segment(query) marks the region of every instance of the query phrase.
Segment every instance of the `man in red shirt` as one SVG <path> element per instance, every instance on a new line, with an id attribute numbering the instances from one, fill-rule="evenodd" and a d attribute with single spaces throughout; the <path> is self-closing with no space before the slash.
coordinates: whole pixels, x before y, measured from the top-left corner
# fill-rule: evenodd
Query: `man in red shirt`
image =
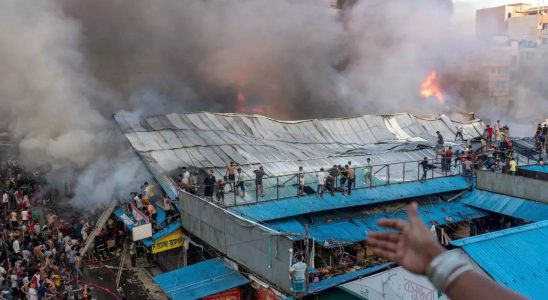
<path id="1" fill-rule="evenodd" d="M 446 171 L 450 172 L 451 167 L 452 158 L 453 154 L 452 148 L 453 147 L 449 146 L 445 153 L 445 158 L 446 162 L 445 167 L 446 165 Z"/>
<path id="2" fill-rule="evenodd" d="M 494 129 L 489 126 L 491 125 L 487 125 L 487 126 L 485 130 L 487 133 L 487 141 L 490 145 L 492 142 L 493 130 Z"/>

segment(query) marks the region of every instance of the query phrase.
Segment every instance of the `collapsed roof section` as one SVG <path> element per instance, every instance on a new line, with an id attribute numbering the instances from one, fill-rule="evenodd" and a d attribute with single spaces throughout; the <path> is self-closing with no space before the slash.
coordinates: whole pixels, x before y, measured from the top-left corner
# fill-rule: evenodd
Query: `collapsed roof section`
<path id="1" fill-rule="evenodd" d="M 164 188 L 176 194 L 173 183 L 166 177 L 182 166 L 191 166 L 204 169 L 213 169 L 217 175 L 224 175 L 226 163 L 233 161 L 240 165 L 247 178 L 251 179 L 255 168 L 260 164 L 264 167 L 267 174 L 271 176 L 294 174 L 300 165 L 306 171 L 316 171 L 321 167 L 326 167 L 336 164 L 344 164 L 350 160 L 357 166 L 364 165 L 366 157 L 374 155 L 376 162 L 387 164 L 408 161 L 417 161 L 425 157 L 433 158 L 435 154 L 432 149 L 436 142 L 436 131 L 440 131 L 447 141 L 452 139 L 458 126 L 463 126 L 465 139 L 477 137 L 483 132 L 484 125 L 480 120 L 464 124 L 456 122 L 443 115 L 438 118 L 421 118 L 405 113 L 379 116 L 373 115 L 351 118 L 303 120 L 299 121 L 281 121 L 258 115 L 209 113 L 205 112 L 179 114 L 173 113 L 165 115 L 142 117 L 135 114 L 120 112 L 114 116 L 129 142 Z"/>

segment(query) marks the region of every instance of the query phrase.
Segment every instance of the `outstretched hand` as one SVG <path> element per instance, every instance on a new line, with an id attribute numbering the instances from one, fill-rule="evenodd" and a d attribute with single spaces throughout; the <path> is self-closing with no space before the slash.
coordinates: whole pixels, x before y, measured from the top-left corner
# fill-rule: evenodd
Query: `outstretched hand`
<path id="1" fill-rule="evenodd" d="M 378 221 L 378 224 L 384 227 L 397 230 L 399 232 L 371 232 L 368 236 L 367 244 L 372 250 L 374 254 L 380 257 L 397 263 L 413 273 L 424 274 L 430 263 L 436 256 L 446 251 L 435 239 L 428 228 L 420 219 L 417 213 L 417 203 L 414 202 L 407 207 L 408 221 L 397 219 L 382 219 Z"/>

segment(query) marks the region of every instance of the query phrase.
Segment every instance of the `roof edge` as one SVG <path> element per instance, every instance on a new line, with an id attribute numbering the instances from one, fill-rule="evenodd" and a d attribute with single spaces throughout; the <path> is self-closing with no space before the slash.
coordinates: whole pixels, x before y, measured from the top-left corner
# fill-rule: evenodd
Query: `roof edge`
<path id="1" fill-rule="evenodd" d="M 519 233 L 533 230 L 541 228 L 548 227 L 548 220 L 544 220 L 546 221 L 541 221 L 525 225 L 515 227 L 491 233 L 488 233 L 451 242 L 452 245 L 458 247 L 463 247 L 472 244 L 501 237 Z"/>

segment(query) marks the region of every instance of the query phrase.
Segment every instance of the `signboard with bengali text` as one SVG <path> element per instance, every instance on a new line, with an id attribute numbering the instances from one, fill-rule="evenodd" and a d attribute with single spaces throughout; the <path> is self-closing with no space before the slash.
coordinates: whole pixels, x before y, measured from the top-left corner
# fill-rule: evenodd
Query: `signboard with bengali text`
<path id="1" fill-rule="evenodd" d="M 152 245 L 152 253 L 154 254 L 173 249 L 183 246 L 184 242 L 183 234 L 182 229 L 181 230 L 180 228 L 175 231 L 164 237 L 159 240 Z"/>

